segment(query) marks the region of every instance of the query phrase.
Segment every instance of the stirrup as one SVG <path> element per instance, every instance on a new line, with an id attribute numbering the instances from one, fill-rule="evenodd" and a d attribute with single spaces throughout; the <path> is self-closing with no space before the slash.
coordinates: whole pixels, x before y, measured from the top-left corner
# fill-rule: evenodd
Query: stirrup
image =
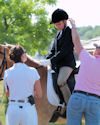
<path id="1" fill-rule="evenodd" d="M 62 114 L 62 110 L 65 109 L 66 111 L 66 103 L 62 103 L 64 104 L 59 104 L 59 105 L 55 111 L 60 112 L 58 113 Z"/>
<path id="2" fill-rule="evenodd" d="M 65 108 L 66 106 L 66 102 L 63 102 L 63 104 L 58 104 L 58 107 L 56 108 L 60 107 Z"/>
<path id="3" fill-rule="evenodd" d="M 66 116 L 66 107 L 64 106 L 65 107 L 59 106 L 58 106 L 56 110 L 56 113 L 57 111 L 60 116 L 61 117 L 65 118 Z"/>
<path id="4" fill-rule="evenodd" d="M 57 111 L 59 111 L 60 112 L 62 108 L 61 106 L 58 106 L 56 110 Z"/>
<path id="5" fill-rule="evenodd" d="M 62 104 L 60 104 L 55 111 L 54 111 L 52 116 L 49 122 L 56 122 L 59 117 L 62 117 L 61 111 L 63 107 L 64 108 L 64 106 L 62 106 Z M 64 105 L 64 104 L 63 104 L 63 105 Z"/>
<path id="6" fill-rule="evenodd" d="M 60 112 L 62 107 L 58 106 L 56 110 L 54 110 L 53 114 L 50 120 L 48 121 L 51 122 L 56 122 L 57 120 L 60 116 Z"/>

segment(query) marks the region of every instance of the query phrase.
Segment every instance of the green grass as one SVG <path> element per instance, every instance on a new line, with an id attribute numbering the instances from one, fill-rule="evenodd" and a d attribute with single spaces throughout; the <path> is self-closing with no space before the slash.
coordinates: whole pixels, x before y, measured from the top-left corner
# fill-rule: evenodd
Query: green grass
<path id="1" fill-rule="evenodd" d="M 0 104 L 0 122 L 4 125 L 5 125 L 5 104 L 1 103 Z M 5 97 L 3 95 L 4 91 L 3 84 L 0 80 L 0 100 L 2 100 L 3 101 Z"/>
<path id="2" fill-rule="evenodd" d="M 2 123 L 2 125 L 5 125 L 5 104 L 1 103 L 0 104 L 0 120 Z M 1 99 L 3 94 L 3 90 L 4 90 L 2 82 L 0 82 L 0 101 Z M 61 123 L 63 124 L 59 123 L 61 124 L 55 123 L 56 124 L 52 123 L 49 123 L 49 125 L 66 125 L 66 122 L 65 124 Z M 84 119 L 82 122 L 82 125 L 85 125 Z M 3 100 L 5 100 L 5 97 L 3 95 Z"/>

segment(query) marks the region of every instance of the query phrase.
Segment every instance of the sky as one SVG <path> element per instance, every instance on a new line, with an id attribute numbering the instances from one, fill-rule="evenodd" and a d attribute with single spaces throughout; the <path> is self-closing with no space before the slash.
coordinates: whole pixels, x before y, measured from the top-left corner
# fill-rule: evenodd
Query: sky
<path id="1" fill-rule="evenodd" d="M 85 26 L 89 26 L 90 25 L 94 27 L 94 26 L 99 25 L 100 27 L 100 0 L 58 0 L 57 4 L 55 4 L 57 5 L 49 8 L 48 6 L 49 17 L 51 17 L 52 12 L 56 9 L 59 8 L 63 9 L 68 13 L 69 17 L 74 19 L 76 23 L 77 27 Z"/>

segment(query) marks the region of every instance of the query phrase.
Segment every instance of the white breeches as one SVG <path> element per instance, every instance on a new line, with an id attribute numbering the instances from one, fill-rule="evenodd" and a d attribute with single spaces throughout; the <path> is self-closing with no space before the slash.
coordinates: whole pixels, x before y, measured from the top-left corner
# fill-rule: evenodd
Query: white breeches
<path id="1" fill-rule="evenodd" d="M 26 103 L 14 102 L 9 102 L 9 104 L 6 115 L 6 125 L 38 125 L 38 121 L 37 112 L 35 106 L 35 104 L 31 106 L 29 103 L 25 102 Z M 23 107 L 20 107 L 21 106 Z"/>

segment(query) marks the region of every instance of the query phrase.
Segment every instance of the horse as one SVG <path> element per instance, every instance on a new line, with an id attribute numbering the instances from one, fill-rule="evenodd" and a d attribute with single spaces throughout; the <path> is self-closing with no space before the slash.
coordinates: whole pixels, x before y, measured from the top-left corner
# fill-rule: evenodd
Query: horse
<path id="1" fill-rule="evenodd" d="M 27 56 L 27 59 L 26 64 L 29 66 L 33 67 L 37 69 L 40 76 L 41 85 L 43 93 L 43 96 L 41 100 L 39 100 L 36 98 L 35 97 L 35 101 L 38 117 L 38 119 L 39 125 L 48 125 L 49 121 L 52 116 L 53 112 L 55 111 L 57 107 L 52 105 L 48 102 L 47 95 L 47 70 L 48 72 L 47 67 L 41 65 L 41 63 L 40 63 L 35 60 L 34 60 L 29 56 Z M 15 45 L 11 45 L 9 44 L 7 45 L 0 45 L 0 71 L 1 69 L 0 74 L 0 78 L 3 78 L 4 74 L 4 71 L 7 69 L 5 68 L 9 68 L 13 65 L 13 61 L 11 61 L 9 57 L 9 52 L 10 48 L 11 48 Z M 66 121 L 66 119 L 60 118 L 57 121 L 57 123 L 65 123 Z"/>

